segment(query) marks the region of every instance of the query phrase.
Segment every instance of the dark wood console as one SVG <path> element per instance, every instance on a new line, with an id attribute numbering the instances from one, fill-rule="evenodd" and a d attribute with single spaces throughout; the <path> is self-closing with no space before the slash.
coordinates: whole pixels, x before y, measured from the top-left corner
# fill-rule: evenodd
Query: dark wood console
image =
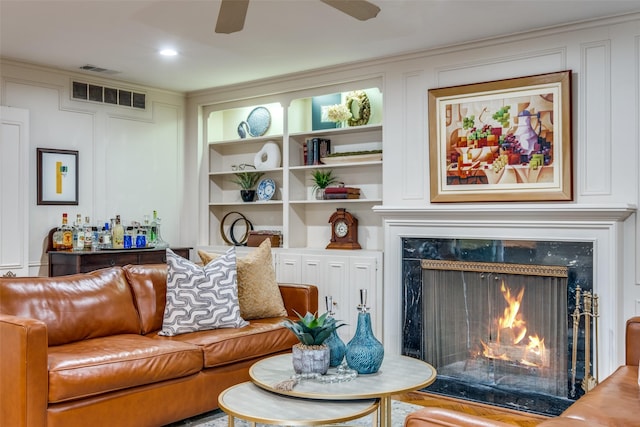
<path id="1" fill-rule="evenodd" d="M 123 266 L 129 264 L 147 264 L 166 263 L 166 249 L 158 249 L 151 248 L 147 249 L 133 249 L 111 250 L 83 251 L 48 251 L 48 258 L 49 262 L 48 271 L 49 276 L 60 276 L 72 274 L 88 272 L 99 269 L 115 266 Z M 185 258 L 189 259 L 191 248 L 171 248 L 172 251 Z"/>

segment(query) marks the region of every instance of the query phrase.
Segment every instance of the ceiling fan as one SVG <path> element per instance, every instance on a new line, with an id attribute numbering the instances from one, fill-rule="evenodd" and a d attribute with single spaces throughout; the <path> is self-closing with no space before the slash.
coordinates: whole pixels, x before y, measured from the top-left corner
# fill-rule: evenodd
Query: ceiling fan
<path id="1" fill-rule="evenodd" d="M 222 0 L 216 25 L 215 32 L 220 33 L 228 34 L 239 31 L 243 29 L 246 13 L 248 8 L 249 0 Z M 379 7 L 365 0 L 319 0 L 324 3 L 337 9 L 359 20 L 364 21 L 376 17 L 380 11 Z"/>

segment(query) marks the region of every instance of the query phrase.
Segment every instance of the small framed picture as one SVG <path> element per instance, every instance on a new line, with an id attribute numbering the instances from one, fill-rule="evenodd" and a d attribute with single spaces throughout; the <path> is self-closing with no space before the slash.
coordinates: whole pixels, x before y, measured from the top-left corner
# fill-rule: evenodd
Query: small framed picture
<path id="1" fill-rule="evenodd" d="M 37 205 L 78 205 L 78 151 L 53 149 L 37 148 Z"/>

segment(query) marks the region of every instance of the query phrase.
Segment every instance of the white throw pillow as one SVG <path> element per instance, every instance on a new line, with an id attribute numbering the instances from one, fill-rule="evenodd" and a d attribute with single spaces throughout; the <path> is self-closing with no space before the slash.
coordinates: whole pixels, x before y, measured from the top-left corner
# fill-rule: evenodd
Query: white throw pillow
<path id="1" fill-rule="evenodd" d="M 238 295 L 235 247 L 231 247 L 227 252 L 204 266 L 199 266 L 167 249 L 167 294 L 162 329 L 158 335 L 171 336 L 192 332 L 221 328 L 235 328 L 242 327 L 248 324 L 240 315 Z"/>

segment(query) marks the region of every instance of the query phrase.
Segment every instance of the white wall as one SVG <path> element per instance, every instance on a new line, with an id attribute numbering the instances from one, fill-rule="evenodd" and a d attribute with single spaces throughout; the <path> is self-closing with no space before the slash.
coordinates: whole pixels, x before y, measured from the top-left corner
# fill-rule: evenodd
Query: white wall
<path id="1" fill-rule="evenodd" d="M 190 94 L 188 102 L 188 140 L 198 140 L 197 112 L 201 106 L 306 89 L 321 90 L 323 86 L 379 76 L 383 79 L 384 115 L 384 164 L 383 205 L 375 208 L 385 220 L 384 331 L 385 346 L 392 351 L 398 350 L 400 296 L 398 284 L 401 280 L 399 238 L 403 231 L 393 230 L 394 226 L 411 229 L 416 236 L 439 232 L 421 225 L 424 221 L 446 226 L 438 229 L 452 234 L 454 228 L 462 236 L 487 235 L 529 239 L 534 231 L 540 236 L 555 236 L 560 226 L 563 238 L 598 242 L 595 271 L 596 289 L 604 293 L 606 320 L 600 343 L 607 351 L 602 367 L 605 375 L 622 359 L 624 319 L 640 313 L 640 230 L 637 221 L 637 207 L 640 196 L 640 14 L 458 46 L 315 71 L 303 74 Z M 572 70 L 572 123 L 574 200 L 566 203 L 431 204 L 429 190 L 429 155 L 427 95 L 429 89 L 552 72 Z M 206 193 L 201 187 L 200 244 L 206 244 Z M 488 225 L 485 229 L 473 228 L 479 212 Z M 528 221 L 536 223 L 525 233 L 517 226 Z M 460 226 L 449 229 L 453 215 Z M 198 155 L 202 156 L 202 143 Z"/>
<path id="2" fill-rule="evenodd" d="M 194 239 L 181 229 L 183 223 L 195 222 L 189 217 L 188 206 L 193 205 L 195 198 L 189 198 L 188 188 L 195 188 L 196 182 L 189 183 L 185 170 L 194 167 L 193 161 L 185 165 L 184 119 L 185 101 L 184 94 L 156 90 L 83 74 L 75 74 L 3 60 L 1 68 L 1 83 L 0 104 L 30 110 L 30 128 L 29 171 L 30 175 L 29 214 L 30 231 L 29 252 L 30 275 L 46 275 L 45 239 L 49 230 L 59 224 L 63 212 L 68 212 L 70 221 L 74 221 L 77 213 L 90 217 L 92 221 L 109 219 L 119 213 L 126 224 L 133 220 L 140 220 L 155 209 L 163 220 L 162 234 L 165 240 L 175 246 L 192 244 Z M 37 206 L 36 201 L 36 147 L 75 150 L 79 151 L 79 206 Z M 72 80 L 146 93 L 146 110 L 73 100 L 69 94 Z"/>

